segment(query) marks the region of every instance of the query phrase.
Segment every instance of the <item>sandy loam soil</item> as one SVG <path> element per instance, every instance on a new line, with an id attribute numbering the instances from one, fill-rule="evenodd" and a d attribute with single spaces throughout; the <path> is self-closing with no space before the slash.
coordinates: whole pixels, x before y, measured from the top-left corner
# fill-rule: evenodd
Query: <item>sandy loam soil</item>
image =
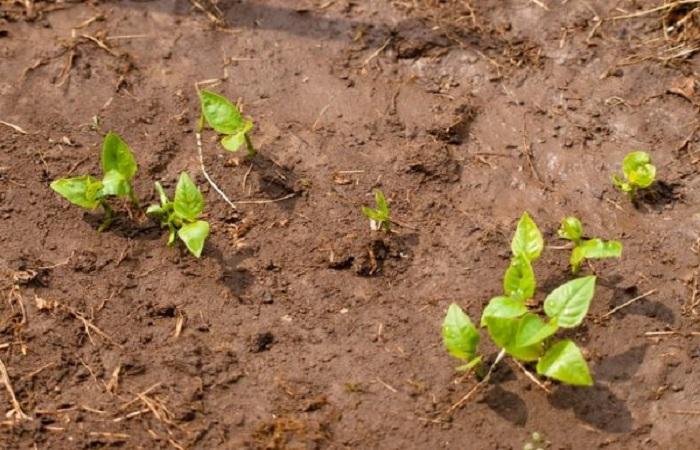
<path id="1" fill-rule="evenodd" d="M 0 392 L 0 447 L 10 449 L 154 448 L 221 449 L 521 449 L 535 430 L 555 449 L 700 449 L 699 205 L 698 56 L 675 57 L 699 41 L 669 42 L 662 36 L 663 13 L 611 20 L 660 5 L 657 1 L 551 0 L 408 1 L 204 0 L 20 2 L 0 1 L 0 202 L 0 355 L 19 405 L 31 420 L 16 420 L 8 389 Z M 552 385 L 548 396 L 507 359 L 498 366 L 490 383 L 467 404 L 448 416 L 445 411 L 475 384 L 459 377 L 440 340 L 440 325 L 448 304 L 456 301 L 475 319 L 500 288 L 515 222 L 527 209 L 554 247 L 559 219 L 573 213 L 582 219 L 589 234 L 624 241 L 623 259 L 593 264 L 600 281 L 589 319 L 571 335 L 584 348 L 597 384 L 589 390 Z M 189 171 L 204 190 L 212 235 L 199 261 L 178 247 L 166 248 L 164 232 L 140 212 L 121 208 L 120 219 L 105 233 L 96 232 L 101 216 L 69 205 L 49 189 L 49 181 L 68 174 L 99 173 L 100 140 L 109 129 L 120 133 L 133 148 L 140 166 L 135 189 L 145 203 L 154 201 L 153 180 L 172 189 L 180 171 Z M 199 111 L 194 82 L 218 79 L 208 87 L 236 100 L 257 125 L 252 136 L 260 151 L 252 161 L 223 151 L 210 131 L 204 135 L 205 164 L 213 177 L 239 206 L 234 212 L 207 185 L 199 170 L 194 133 Z M 626 152 L 636 149 L 651 151 L 662 183 L 635 207 L 609 183 Z M 378 186 L 388 195 L 399 225 L 391 235 L 372 234 L 359 211 Z M 548 248 L 536 266 L 540 287 L 537 299 L 569 277 L 566 251 Z M 603 319 L 610 309 L 653 289 L 654 293 Z M 484 344 L 486 360 L 493 360 L 497 349 Z"/>

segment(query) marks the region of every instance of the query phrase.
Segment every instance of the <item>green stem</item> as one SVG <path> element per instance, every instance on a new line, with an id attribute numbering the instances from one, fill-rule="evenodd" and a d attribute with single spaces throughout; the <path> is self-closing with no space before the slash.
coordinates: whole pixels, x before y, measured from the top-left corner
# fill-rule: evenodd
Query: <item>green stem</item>
<path id="1" fill-rule="evenodd" d="M 247 148 L 249 158 L 253 158 L 256 154 L 257 152 L 253 145 L 251 140 L 247 134 L 244 135 L 244 136 Z"/>
<path id="2" fill-rule="evenodd" d="M 101 200 L 101 205 L 104 210 L 104 218 L 102 224 L 98 228 L 98 232 L 101 232 L 105 230 L 110 226 L 114 219 L 113 211 L 109 205 L 103 200 Z"/>

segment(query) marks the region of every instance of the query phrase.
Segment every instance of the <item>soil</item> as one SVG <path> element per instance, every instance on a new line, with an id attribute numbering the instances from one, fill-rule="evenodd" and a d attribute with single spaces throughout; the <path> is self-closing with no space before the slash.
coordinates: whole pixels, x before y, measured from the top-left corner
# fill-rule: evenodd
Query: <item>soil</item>
<path id="1" fill-rule="evenodd" d="M 552 449 L 700 449 L 700 350 L 698 290 L 700 235 L 698 56 L 669 58 L 661 29 L 674 15 L 647 14 L 620 20 L 606 20 L 660 5 L 657 1 L 456 0 L 394 1 L 311 0 L 22 2 L 0 1 L 0 121 L 0 244 L 0 355 L 18 403 L 31 420 L 18 420 L 7 388 L 1 391 L 0 447 L 10 449 L 154 448 L 225 449 L 521 449 L 537 431 Z M 499 295 L 514 224 L 525 209 L 535 218 L 551 247 L 561 246 L 555 231 L 566 214 L 581 217 L 588 234 L 624 242 L 623 259 L 592 264 L 600 279 L 589 319 L 570 335 L 584 348 L 596 383 L 591 389 L 550 384 L 550 396 L 530 381 L 508 357 L 498 365 L 488 385 L 454 413 L 445 414 L 476 382 L 459 376 L 441 344 L 440 326 L 449 303 L 457 302 L 475 319 L 492 296 Z M 167 247 L 165 233 L 138 210 L 121 205 L 118 220 L 106 232 L 96 232 L 102 215 L 71 206 L 48 188 L 51 180 L 70 174 L 98 174 L 101 139 L 108 130 L 119 132 L 134 149 L 140 168 L 134 188 L 145 205 L 155 200 L 154 180 L 172 191 L 179 172 L 188 171 L 204 191 L 212 234 L 199 261 L 179 246 Z M 260 151 L 253 160 L 223 151 L 212 132 L 204 133 L 204 162 L 213 179 L 239 205 L 235 212 L 209 187 L 201 173 L 194 137 L 199 108 L 194 83 L 209 80 L 207 87 L 236 100 L 257 125 L 251 137 Z M 660 183 L 633 203 L 611 186 L 610 178 L 628 150 L 649 150 L 658 168 Z M 568 251 L 549 247 L 535 267 L 540 285 L 536 300 L 568 278 Z M 371 232 L 359 207 L 371 204 L 374 187 L 387 193 L 397 223 L 390 235 Z M 651 294 L 603 318 L 613 308 L 653 289 Z M 482 351 L 491 362 L 497 351 L 483 338 Z"/>

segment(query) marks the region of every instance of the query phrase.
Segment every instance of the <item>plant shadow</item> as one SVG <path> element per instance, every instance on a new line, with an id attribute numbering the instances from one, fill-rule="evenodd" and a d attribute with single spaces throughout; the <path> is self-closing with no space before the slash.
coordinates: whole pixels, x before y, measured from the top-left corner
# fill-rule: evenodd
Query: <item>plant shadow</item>
<path id="1" fill-rule="evenodd" d="M 215 245 L 210 245 L 207 250 L 207 254 L 217 261 L 221 268 L 221 274 L 219 279 L 234 298 L 240 300 L 246 293 L 254 283 L 254 277 L 249 270 L 241 268 L 240 265 L 245 260 L 254 256 L 254 250 L 250 249 L 240 252 L 234 252 L 225 256 L 219 247 Z"/>
<path id="2" fill-rule="evenodd" d="M 580 420 L 600 430 L 611 433 L 624 433 L 632 430 L 633 422 L 631 413 L 624 401 L 619 398 L 607 387 L 598 383 L 589 388 L 584 388 L 560 385 L 548 398 L 551 405 L 558 409 L 572 409 L 576 417 Z"/>
<path id="3" fill-rule="evenodd" d="M 524 400 L 514 393 L 505 390 L 499 385 L 493 385 L 485 395 L 482 401 L 492 410 L 501 417 L 516 426 L 524 426 L 527 422 L 528 414 L 527 406 Z"/>

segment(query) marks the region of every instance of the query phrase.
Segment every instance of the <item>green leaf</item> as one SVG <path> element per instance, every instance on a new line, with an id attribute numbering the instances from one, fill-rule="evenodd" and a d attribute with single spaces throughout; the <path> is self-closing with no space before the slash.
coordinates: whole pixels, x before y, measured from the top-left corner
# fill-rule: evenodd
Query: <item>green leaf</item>
<path id="1" fill-rule="evenodd" d="M 147 207 L 146 214 L 150 215 L 159 216 L 163 216 L 165 213 L 164 209 L 159 205 L 154 204 Z"/>
<path id="2" fill-rule="evenodd" d="M 157 192 L 159 195 L 161 206 L 163 206 L 167 205 L 170 201 L 166 193 L 161 184 L 161 183 L 156 181 L 155 184 L 155 188 Z"/>
<path id="3" fill-rule="evenodd" d="M 128 145 L 122 140 L 120 136 L 110 131 L 105 137 L 103 142 L 102 157 L 102 166 L 103 172 L 106 176 L 110 171 L 117 171 L 128 182 L 132 180 L 136 173 L 138 168 L 134 155 Z"/>
<path id="4" fill-rule="evenodd" d="M 558 325 L 564 328 L 572 328 L 578 326 L 582 321 L 587 313 L 594 294 L 596 278 L 595 276 L 588 276 L 572 280 L 560 286 L 550 293 L 545 300 L 544 305 L 544 312 L 551 318 L 556 320 Z"/>
<path id="5" fill-rule="evenodd" d="M 530 262 L 524 255 L 517 255 L 512 258 L 509 268 L 506 271 L 503 282 L 504 292 L 510 297 L 515 300 L 526 300 L 532 298 L 535 292 L 536 284 L 535 275 Z"/>
<path id="6" fill-rule="evenodd" d="M 238 109 L 234 104 L 224 97 L 209 91 L 203 90 L 199 92 L 202 111 L 204 117 L 207 123 L 216 131 L 222 134 L 231 135 L 240 133 L 245 127 L 245 122 Z"/>
<path id="7" fill-rule="evenodd" d="M 453 303 L 448 310 L 442 326 L 442 331 L 443 343 L 449 354 L 459 359 L 470 361 L 474 359 L 480 338 L 478 331 L 469 318 L 457 304 Z"/>
<path id="8" fill-rule="evenodd" d="M 182 172 L 177 185 L 174 200 L 174 209 L 176 214 L 187 221 L 194 221 L 204 209 L 204 200 L 202 194 L 186 172 Z"/>
<path id="9" fill-rule="evenodd" d="M 616 257 L 621 257 L 622 251 L 622 244 L 618 241 L 605 241 L 596 238 L 585 241 L 573 249 L 570 261 L 573 273 L 577 272 L 581 264 L 584 259 L 600 259 Z"/>
<path id="10" fill-rule="evenodd" d="M 587 364 L 580 350 L 575 343 L 569 340 L 562 340 L 549 348 L 539 361 L 537 365 L 537 373 L 570 385 L 589 386 L 593 385 L 593 381 L 591 377 Z"/>
<path id="11" fill-rule="evenodd" d="M 487 319 L 492 318 L 503 318 L 507 319 L 520 317 L 528 311 L 523 300 L 514 299 L 509 297 L 500 296 L 492 298 L 487 306 L 482 313 L 481 322 L 482 327 L 487 325 Z"/>
<path id="12" fill-rule="evenodd" d="M 562 220 L 560 230 L 559 228 L 558 233 L 561 238 L 577 242 L 582 238 L 583 234 L 583 229 L 580 220 L 575 217 L 571 216 L 570 217 L 566 217 Z"/>
<path id="13" fill-rule="evenodd" d="M 384 216 L 379 212 L 373 209 L 366 207 L 362 207 L 362 211 L 365 216 L 370 219 L 375 221 L 380 222 L 384 220 Z"/>
<path id="14" fill-rule="evenodd" d="M 541 356 L 543 347 L 541 343 L 537 343 L 529 346 L 518 346 L 517 338 L 519 330 L 523 321 L 522 317 L 509 318 L 503 317 L 490 316 L 485 318 L 489 334 L 493 342 L 500 347 L 505 349 L 509 354 L 523 361 L 533 361 Z"/>
<path id="15" fill-rule="evenodd" d="M 103 195 L 125 196 L 129 195 L 132 191 L 130 183 L 123 175 L 123 174 L 116 170 L 109 170 L 104 176 L 102 181 L 103 185 Z"/>
<path id="16" fill-rule="evenodd" d="M 555 319 L 546 323 L 538 316 L 536 314 L 528 313 L 520 319 L 520 321 L 513 345 L 520 348 L 530 347 L 543 342 L 546 339 L 554 334 L 559 329 Z"/>
<path id="17" fill-rule="evenodd" d="M 221 141 L 222 146 L 227 150 L 231 152 L 235 152 L 239 150 L 242 145 L 246 144 L 246 134 L 253 128 L 253 124 L 250 120 L 245 120 L 243 126 L 241 130 L 235 133 L 225 136 Z"/>
<path id="18" fill-rule="evenodd" d="M 74 204 L 89 209 L 93 209 L 100 205 L 102 194 L 102 182 L 88 175 L 70 178 L 59 179 L 52 182 L 50 186 L 53 190 Z"/>
<path id="19" fill-rule="evenodd" d="M 618 175 L 614 174 L 612 177 L 612 181 L 615 187 L 616 187 L 621 191 L 627 193 L 629 193 L 633 191 L 633 189 L 631 185 L 620 178 Z"/>
<path id="20" fill-rule="evenodd" d="M 205 221 L 200 220 L 195 222 L 183 225 L 178 231 L 178 235 L 185 244 L 190 252 L 196 257 L 200 258 L 204 245 L 206 239 L 209 234 L 209 224 Z"/>
<path id="21" fill-rule="evenodd" d="M 531 261 L 536 260 L 540 255 L 543 249 L 544 244 L 542 236 L 537 226 L 526 211 L 524 213 L 518 223 L 511 245 L 513 256 L 522 255 Z"/>
<path id="22" fill-rule="evenodd" d="M 382 191 L 377 189 L 375 192 L 375 201 L 377 206 L 377 210 L 388 220 L 389 219 L 390 211 L 389 205 Z"/>
<path id="23" fill-rule="evenodd" d="M 629 183 L 640 188 L 645 188 L 649 186 L 654 182 L 656 174 L 656 168 L 651 162 L 650 156 L 646 152 L 638 151 L 627 153 L 623 161 L 623 172 Z"/>

